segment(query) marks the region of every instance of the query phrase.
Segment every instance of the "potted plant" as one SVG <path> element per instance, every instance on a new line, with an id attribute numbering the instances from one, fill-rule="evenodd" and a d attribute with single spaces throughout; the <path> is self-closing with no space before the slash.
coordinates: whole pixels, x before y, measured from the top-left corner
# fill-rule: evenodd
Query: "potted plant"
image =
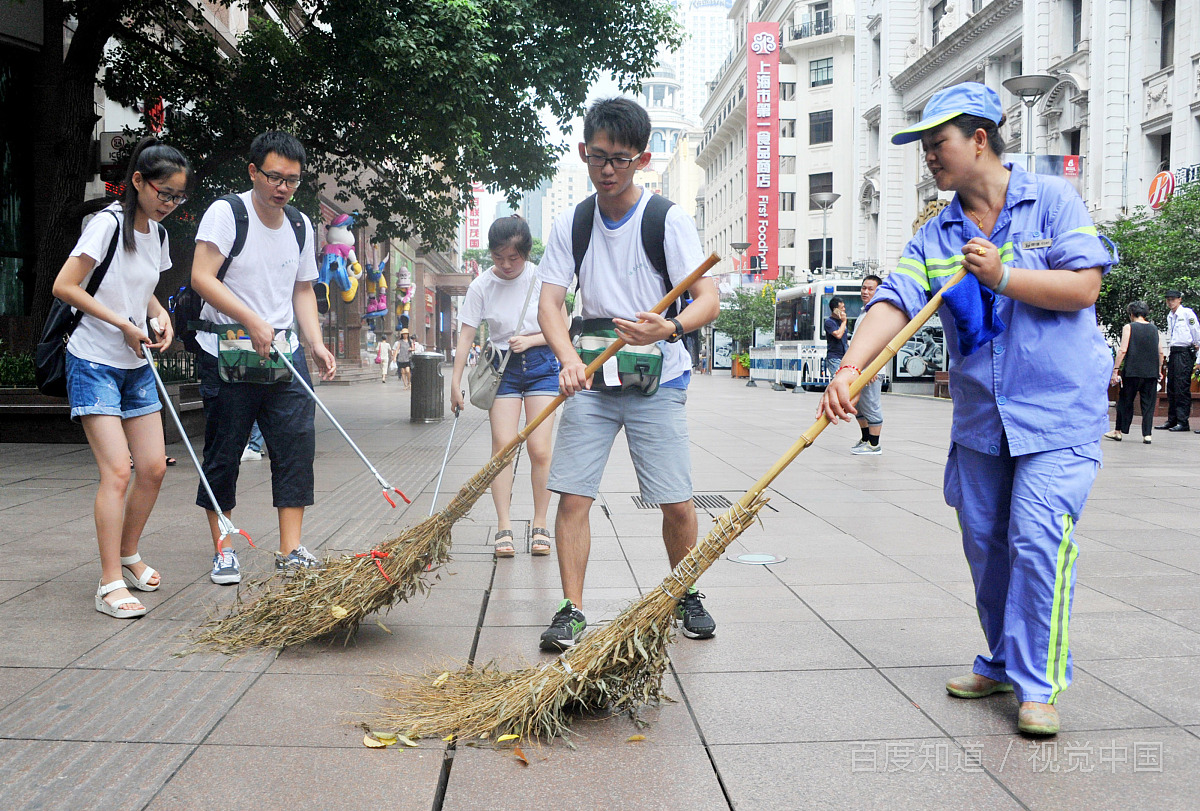
<path id="1" fill-rule="evenodd" d="M 733 364 L 731 373 L 733 378 L 748 378 L 750 375 L 750 356 L 748 352 L 735 353 L 731 356 Z"/>

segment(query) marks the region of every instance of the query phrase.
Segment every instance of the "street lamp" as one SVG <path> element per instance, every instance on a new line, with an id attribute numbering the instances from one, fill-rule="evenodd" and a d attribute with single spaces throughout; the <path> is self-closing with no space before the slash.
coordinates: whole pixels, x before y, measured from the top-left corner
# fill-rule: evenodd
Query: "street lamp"
<path id="1" fill-rule="evenodd" d="M 1026 134 L 1028 170 L 1032 172 L 1034 146 L 1032 112 L 1037 101 L 1054 87 L 1058 82 L 1057 78 L 1048 74 L 1025 74 L 1007 79 L 1002 81 L 1003 86 L 1011 93 L 1019 97 L 1024 103 L 1026 107 L 1024 126 Z"/>
<path id="2" fill-rule="evenodd" d="M 811 201 L 819 207 L 820 207 L 823 213 L 822 248 L 822 273 L 825 274 L 827 267 L 827 218 L 829 208 L 840 198 L 840 194 L 832 192 L 818 192 L 810 195 Z"/>

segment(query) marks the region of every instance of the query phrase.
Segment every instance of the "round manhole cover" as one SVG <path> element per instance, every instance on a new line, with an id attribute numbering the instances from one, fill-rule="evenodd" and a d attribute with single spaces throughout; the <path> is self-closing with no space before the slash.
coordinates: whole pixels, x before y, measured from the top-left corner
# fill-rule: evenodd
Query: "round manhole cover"
<path id="1" fill-rule="evenodd" d="M 752 553 L 735 556 L 730 556 L 728 559 L 738 563 L 750 565 L 764 565 L 780 563 L 786 560 L 787 558 L 768 554 L 754 554 Z"/>

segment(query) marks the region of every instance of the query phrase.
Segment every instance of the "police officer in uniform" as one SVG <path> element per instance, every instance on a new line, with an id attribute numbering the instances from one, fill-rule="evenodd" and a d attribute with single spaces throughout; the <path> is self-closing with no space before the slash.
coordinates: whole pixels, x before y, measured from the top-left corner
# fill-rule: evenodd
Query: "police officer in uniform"
<path id="1" fill-rule="evenodd" d="M 1184 432 L 1190 429 L 1189 423 L 1191 407 L 1190 378 L 1200 347 L 1200 324 L 1194 311 L 1181 305 L 1182 293 L 1177 290 L 1169 290 L 1164 294 L 1170 311 L 1167 320 L 1167 344 L 1169 349 L 1168 368 L 1168 421 L 1156 429 L 1174 432 Z"/>

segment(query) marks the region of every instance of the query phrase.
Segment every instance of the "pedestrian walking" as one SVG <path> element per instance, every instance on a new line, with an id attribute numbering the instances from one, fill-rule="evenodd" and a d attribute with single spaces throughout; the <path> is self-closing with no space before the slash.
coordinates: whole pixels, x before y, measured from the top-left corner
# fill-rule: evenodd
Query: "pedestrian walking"
<path id="1" fill-rule="evenodd" d="M 1133 301 L 1127 307 L 1130 323 L 1123 326 L 1120 346 L 1117 353 L 1111 383 L 1120 386 L 1116 415 L 1116 428 L 1103 436 L 1119 442 L 1128 433 L 1132 423 L 1135 399 L 1140 398 L 1142 417 L 1142 438 L 1144 444 L 1151 444 L 1153 423 L 1157 401 L 1157 384 L 1162 377 L 1163 357 L 1157 326 L 1147 320 L 1149 309 L 1145 301 Z"/>
<path id="2" fill-rule="evenodd" d="M 828 304 L 830 315 L 824 319 L 824 330 L 827 344 L 825 362 L 826 374 L 831 380 L 841 363 L 847 347 L 849 337 L 847 333 L 848 319 L 844 301 L 840 297 L 834 296 L 829 300 Z"/>
<path id="3" fill-rule="evenodd" d="M 139 141 L 130 157 L 121 199 L 91 219 L 54 281 L 53 294 L 83 314 L 66 347 L 66 376 L 72 419 L 81 423 L 101 474 L 94 509 L 101 570 L 94 608 L 119 620 L 144 615 L 148 609 L 129 590 L 154 591 L 161 585 L 161 576 L 139 557 L 139 539 L 156 501 L 167 466 L 159 396 L 142 345 L 159 352 L 170 346 L 174 337 L 169 314 L 153 294 L 161 273 L 171 267 L 168 239 L 161 222 L 186 200 L 193 170 L 179 151 L 150 136 Z M 93 296 L 84 289 L 94 269 L 107 255 L 112 258 Z"/>
<path id="4" fill-rule="evenodd" d="M 1200 329 L 1195 312 L 1182 304 L 1182 293 L 1177 290 L 1169 290 L 1164 294 L 1169 310 L 1167 322 L 1167 344 L 1169 354 L 1167 364 L 1168 417 L 1166 422 L 1156 428 L 1173 432 L 1185 432 L 1190 430 L 1191 397 L 1190 388 L 1190 378 L 1196 363 L 1197 351 L 1200 347 Z"/>
<path id="5" fill-rule="evenodd" d="M 876 374 L 861 391 L 856 407 L 858 412 L 857 420 L 861 433 L 861 439 L 852 447 L 851 452 L 856 455 L 881 455 L 882 451 L 880 440 L 883 423 L 882 402 L 882 378 Z M 883 280 L 875 274 L 868 274 L 861 283 L 860 294 L 864 307 L 868 305 Z"/>
<path id="6" fill-rule="evenodd" d="M 488 230 L 488 243 L 493 265 L 470 283 L 460 309 L 460 328 L 451 381 L 452 408 L 456 411 L 464 406 L 462 375 L 480 323 L 488 322 L 488 340 L 495 349 L 498 368 L 502 353 L 511 352 L 489 413 L 493 455 L 500 451 L 517 437 L 522 409 L 527 423 L 547 408 L 558 393 L 559 364 L 538 323 L 537 303 L 542 285 L 535 266 L 529 259 L 533 239 L 527 221 L 516 215 L 496 220 Z M 553 415 L 534 430 L 526 441 L 534 505 L 531 529 L 531 555 L 546 556 L 551 552 L 551 535 L 546 527 L 551 492 L 546 489 L 552 450 Z M 514 472 L 510 464 L 492 481 L 491 490 L 497 517 L 497 530 L 494 539 L 496 557 L 514 557 L 515 551 L 511 519 L 511 500 Z M 565 325 L 567 315 L 564 307 L 561 316 Z"/>
<path id="7" fill-rule="evenodd" d="M 278 514 L 279 544 L 276 569 L 315 568 L 320 562 L 300 543 L 305 508 L 314 503 L 315 406 L 298 378 L 259 384 L 223 378 L 218 366 L 219 337 L 242 330 L 260 358 L 270 358 L 273 352 L 290 353 L 297 374 L 309 383 L 304 350 L 291 328 L 296 323 L 325 380 L 333 379 L 337 361 L 323 343 L 313 283 L 318 277 L 311 220 L 288 205 L 301 180 L 307 154 L 302 144 L 287 132 L 263 132 L 251 142 L 248 171 L 253 188 L 237 196 L 246 215 L 244 241 L 240 252 L 233 251 L 239 228 L 233 202 L 221 198 L 204 213 L 197 231 L 191 286 L 205 301 L 202 316 L 213 328 L 196 332 L 200 350 L 197 359 L 206 423 L 203 471 L 221 508 L 229 515 L 235 507 L 239 460 L 256 419 L 271 450 L 272 498 Z M 228 539 L 222 540 L 216 512 L 205 490 L 198 489 L 196 504 L 206 510 L 215 552 L 210 578 L 217 585 L 241 582 L 240 563 Z"/>
<path id="8" fill-rule="evenodd" d="M 377 358 L 376 362 L 380 365 L 380 383 L 386 383 L 388 378 L 389 370 L 392 360 L 391 345 L 389 342 L 389 335 L 386 333 L 382 333 L 379 338 L 377 350 Z"/>
<path id="9" fill-rule="evenodd" d="M 945 471 L 944 494 L 957 513 L 989 652 L 976 658 L 972 673 L 947 682 L 950 695 L 970 699 L 1012 690 L 1019 703 L 1017 729 L 1030 734 L 1056 734 L 1060 724 L 1055 702 L 1073 678 L 1068 632 L 1078 550 L 1073 535 L 1101 460 L 1099 436 L 1108 428 L 1107 385 L 1113 357 L 1096 326 L 1094 306 L 1103 276 L 1112 263 L 1080 197 L 1067 182 L 1001 162 L 1003 109 L 996 91 L 970 81 L 941 90 L 926 105 L 920 122 L 892 136 L 896 145 L 921 139 L 927 166 L 939 190 L 956 192 L 948 206 L 923 225 L 906 247 L 896 269 L 877 291 L 819 408 L 832 420 L 850 419 L 856 414 L 847 394 L 852 381 L 960 266 L 971 274 L 960 284 L 973 298 L 975 315 L 988 306 L 1007 328 L 989 340 L 982 326 L 972 334 L 943 316 L 951 356 L 950 387 L 953 394 L 952 442 Z M 978 293 L 980 286 L 992 289 L 995 298 Z"/>
<path id="10" fill-rule="evenodd" d="M 691 287 L 692 302 L 665 317 L 649 311 L 704 259 L 694 221 L 679 207 L 635 184 L 635 174 L 649 164 L 648 141 L 652 127 L 646 110 L 627 97 L 595 101 L 584 118 L 584 142 L 577 146 L 597 193 L 557 219 L 541 263 L 543 284 L 538 314 L 542 331 L 562 366 L 558 386 L 567 399 L 554 450 L 548 487 L 560 495 L 555 530 L 563 597 L 548 629 L 540 636 L 543 650 L 562 650 L 573 646 L 586 626 L 582 596 L 590 548 L 589 517 L 616 433 L 624 428 L 643 498 L 661 509 L 663 539 L 672 568 L 697 544 L 697 520 L 693 503 L 686 410 L 691 358 L 681 338 L 715 319 L 719 309 L 717 288 L 709 277 Z M 633 350 L 618 352 L 613 364 L 589 379 L 561 315 L 567 290 L 578 275 L 584 329 L 578 340 L 594 350 L 620 338 Z M 712 637 L 716 626 L 693 587 L 678 607 L 685 636 L 696 638 Z"/>
<path id="11" fill-rule="evenodd" d="M 413 353 L 413 343 L 408 329 L 402 329 L 398 340 L 393 348 L 397 366 L 397 373 L 406 390 L 411 388 L 411 357 Z"/>
<path id="12" fill-rule="evenodd" d="M 266 447 L 264 439 L 256 419 L 252 426 L 246 446 L 240 458 L 240 462 L 253 461 L 261 461 Z"/>

